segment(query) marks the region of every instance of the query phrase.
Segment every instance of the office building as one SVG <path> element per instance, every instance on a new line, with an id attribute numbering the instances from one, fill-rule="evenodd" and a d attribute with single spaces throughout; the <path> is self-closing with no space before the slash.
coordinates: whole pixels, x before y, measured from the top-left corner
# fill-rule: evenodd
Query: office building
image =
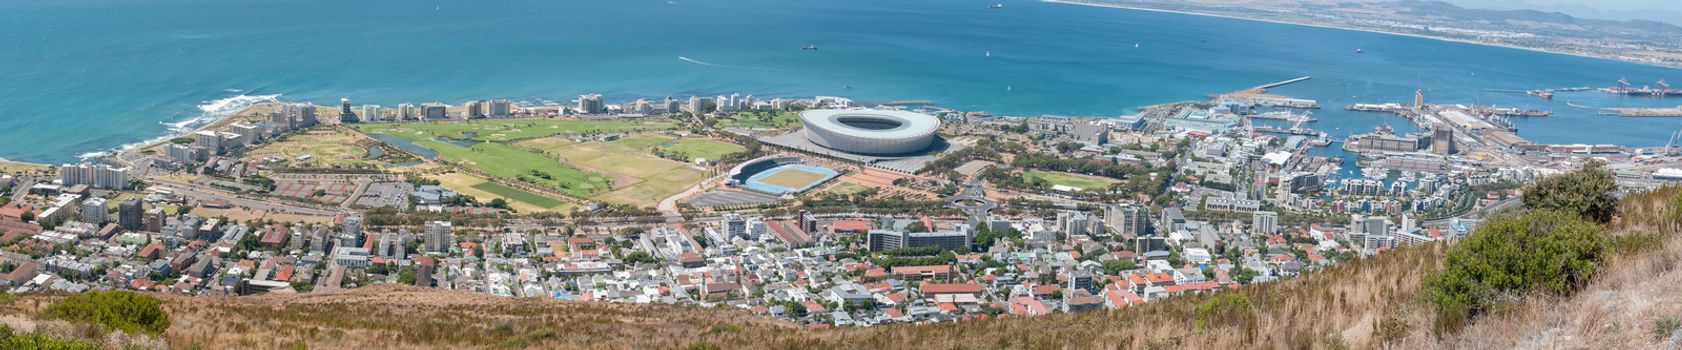
<path id="1" fill-rule="evenodd" d="M 906 232 L 883 230 L 870 230 L 867 237 L 867 245 L 870 251 L 876 252 L 908 248 L 937 247 L 942 250 L 954 250 L 971 247 L 973 237 L 967 225 L 961 225 L 959 229 L 954 231 L 934 232 Z"/>

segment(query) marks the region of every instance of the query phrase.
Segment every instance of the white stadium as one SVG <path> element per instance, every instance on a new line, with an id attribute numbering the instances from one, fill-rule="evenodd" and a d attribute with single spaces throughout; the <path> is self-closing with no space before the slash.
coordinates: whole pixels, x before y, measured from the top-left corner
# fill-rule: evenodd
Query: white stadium
<path id="1" fill-rule="evenodd" d="M 933 116 L 914 112 L 887 110 L 806 110 L 799 115 L 804 125 L 805 137 L 814 144 L 831 149 L 848 153 L 868 155 L 892 155 L 914 153 L 928 149 L 935 140 L 935 134 L 940 125 L 940 120 Z"/>

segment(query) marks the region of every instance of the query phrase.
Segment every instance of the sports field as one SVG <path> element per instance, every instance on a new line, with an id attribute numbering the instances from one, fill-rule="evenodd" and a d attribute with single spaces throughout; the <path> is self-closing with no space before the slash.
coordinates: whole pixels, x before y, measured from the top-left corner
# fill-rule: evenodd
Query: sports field
<path id="1" fill-rule="evenodd" d="M 798 169 L 787 169 L 765 177 L 759 181 L 773 185 L 796 189 L 804 187 L 830 175 L 825 174 Z"/>
<path id="2" fill-rule="evenodd" d="M 359 124 L 354 127 L 363 132 L 385 134 L 412 140 L 439 138 L 462 140 L 505 141 L 563 134 L 604 133 L 663 130 L 673 127 L 675 123 L 667 119 L 646 118 L 640 119 L 593 120 L 549 119 L 505 119 L 454 121 L 434 121 L 395 123 Z"/>
<path id="3" fill-rule="evenodd" d="M 1092 176 L 1061 172 L 1055 172 L 1032 170 L 1024 171 L 1023 176 L 1028 179 L 1042 179 L 1054 185 L 1061 185 L 1078 188 L 1085 190 L 1102 190 L 1106 188 L 1111 184 L 1119 182 L 1119 180 L 1102 177 Z"/>
<path id="4" fill-rule="evenodd" d="M 763 171 L 748 178 L 743 186 L 763 193 L 783 194 L 803 192 L 834 178 L 837 174 L 833 170 L 811 165 L 795 164 L 797 165 L 785 165 Z"/>
<path id="5" fill-rule="evenodd" d="M 656 204 L 662 199 L 680 192 L 704 178 L 704 173 L 682 162 L 656 157 L 649 153 L 651 147 L 671 138 L 663 136 L 635 136 L 609 142 L 595 142 L 577 143 L 561 138 L 544 138 L 528 140 L 517 143 L 518 147 L 557 159 L 567 164 L 612 177 L 614 187 L 609 191 L 597 194 L 594 198 L 613 203 L 647 206 Z"/>

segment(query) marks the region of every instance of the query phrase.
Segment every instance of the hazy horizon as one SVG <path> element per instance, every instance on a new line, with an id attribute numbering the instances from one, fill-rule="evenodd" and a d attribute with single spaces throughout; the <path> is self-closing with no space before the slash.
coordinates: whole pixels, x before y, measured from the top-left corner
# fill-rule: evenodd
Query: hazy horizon
<path id="1" fill-rule="evenodd" d="M 1444 0 L 1462 7 L 1505 10 L 1516 9 L 1528 9 L 1549 12 L 1559 12 L 1582 18 L 1621 20 L 1641 19 L 1665 22 L 1682 26 L 1682 1 L 1672 0 Z"/>

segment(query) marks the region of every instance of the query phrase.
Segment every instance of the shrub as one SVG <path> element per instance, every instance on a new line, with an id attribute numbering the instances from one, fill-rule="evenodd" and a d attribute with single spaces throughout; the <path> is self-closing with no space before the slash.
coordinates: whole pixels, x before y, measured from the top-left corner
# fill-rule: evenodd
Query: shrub
<path id="1" fill-rule="evenodd" d="M 141 333 L 155 335 L 163 333 L 171 323 L 167 314 L 162 308 L 160 299 L 129 291 L 98 291 L 72 295 L 49 306 L 37 315 L 44 319 L 56 319 L 93 324 L 111 330 L 118 330 L 128 333 Z"/>
<path id="2" fill-rule="evenodd" d="M 1426 295 L 1437 307 L 1440 329 L 1444 322 L 1464 323 L 1465 319 L 1485 312 L 1492 298 L 1500 294 L 1529 291 L 1562 295 L 1575 291 L 1590 279 L 1605 258 L 1608 239 L 1607 229 L 1573 213 L 1551 210 L 1535 210 L 1522 215 L 1494 219 L 1485 223 L 1459 244 L 1451 248 L 1443 262 L 1444 269 L 1426 278 Z M 1438 331 L 1453 331 L 1459 327 L 1447 327 Z"/>
<path id="3" fill-rule="evenodd" d="M 1603 167 L 1603 163 L 1591 161 L 1579 171 L 1546 177 L 1526 187 L 1522 199 L 1525 205 L 1531 209 L 1554 210 L 1580 214 L 1587 219 L 1600 223 L 1608 223 L 1617 210 L 1617 200 L 1610 194 L 1618 188 L 1611 172 Z"/>
<path id="4" fill-rule="evenodd" d="M 1227 293 L 1219 293 L 1208 300 L 1201 302 L 1196 306 L 1194 325 L 1196 329 L 1207 329 L 1217 327 L 1243 327 L 1253 324 L 1255 320 L 1254 310 L 1248 297 L 1241 293 L 1229 292 Z"/>
<path id="5" fill-rule="evenodd" d="M 0 325 L 0 349 L 39 350 L 91 350 L 103 348 L 96 343 L 70 339 L 58 338 L 38 333 L 17 333 L 9 327 Z"/>

